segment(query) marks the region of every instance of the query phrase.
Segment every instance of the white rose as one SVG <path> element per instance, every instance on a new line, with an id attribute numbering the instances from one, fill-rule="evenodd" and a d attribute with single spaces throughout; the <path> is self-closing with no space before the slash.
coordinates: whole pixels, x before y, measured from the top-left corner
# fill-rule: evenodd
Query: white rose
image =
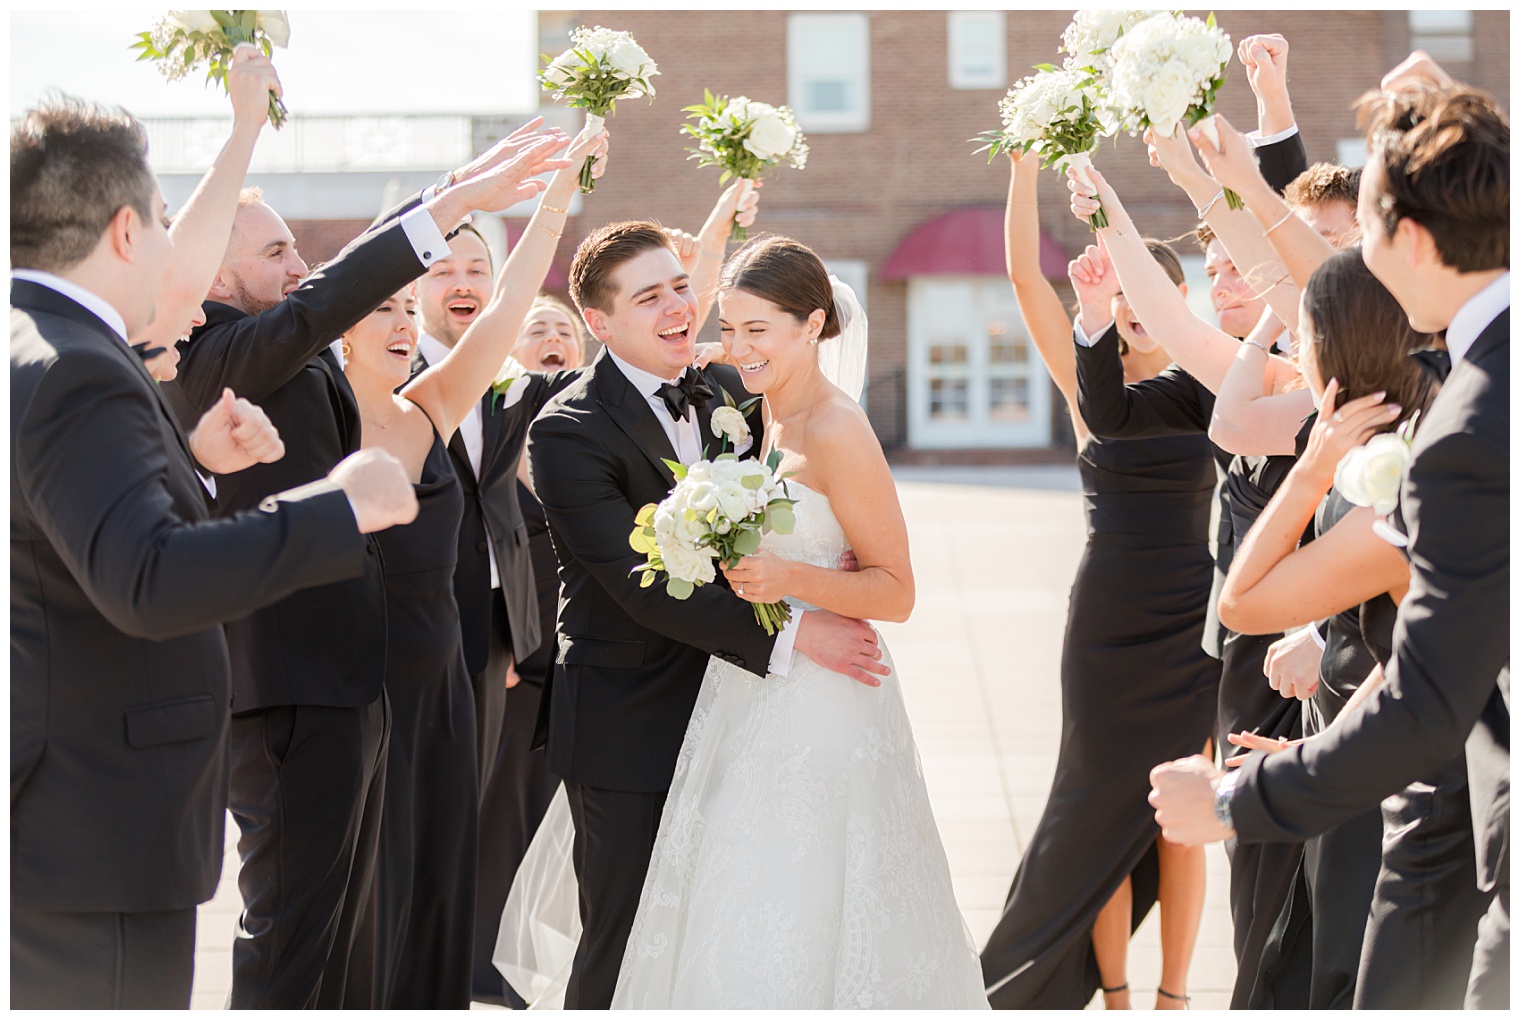
<path id="1" fill-rule="evenodd" d="M 188 32 L 195 31 L 206 33 L 216 31 L 219 27 L 210 10 L 172 10 L 167 12 L 166 19 L 173 27 L 181 28 Z"/>
<path id="2" fill-rule="evenodd" d="M 717 487 L 717 497 L 720 510 L 723 515 L 734 521 L 742 520 L 752 512 L 751 495 L 750 491 L 737 481 L 728 481 Z"/>
<path id="3" fill-rule="evenodd" d="M 652 64 L 646 51 L 631 38 L 624 38 L 611 47 L 607 54 L 608 61 L 617 74 L 630 79 L 643 77 L 645 68 Z"/>
<path id="4" fill-rule="evenodd" d="M 675 536 L 677 518 L 673 510 L 662 507 L 654 516 L 652 525 L 656 533 L 657 540 L 661 544 Z"/>
<path id="5" fill-rule="evenodd" d="M 1183 36 L 1176 40 L 1175 51 L 1177 57 L 1193 70 L 1198 78 L 1212 78 L 1217 76 L 1222 64 L 1228 61 L 1228 51 L 1221 60 L 1219 38 L 1212 34 L 1192 34 Z"/>
<path id="6" fill-rule="evenodd" d="M 575 73 L 582 63 L 573 50 L 565 50 L 544 69 L 543 76 L 559 88 L 571 83 L 575 78 Z"/>
<path id="7" fill-rule="evenodd" d="M 1380 516 L 1388 514 L 1397 506 L 1402 482 L 1412 456 L 1411 448 L 1402 437 L 1391 434 L 1373 436 L 1367 443 L 1348 452 L 1337 466 L 1334 485 L 1348 501 L 1360 506 L 1369 506 Z"/>
<path id="8" fill-rule="evenodd" d="M 699 514 L 706 514 L 718 506 L 718 487 L 712 482 L 703 481 L 690 488 L 687 498 L 687 505 Z"/>
<path id="9" fill-rule="evenodd" d="M 706 461 L 699 461 L 687 467 L 686 481 L 693 484 L 711 480 L 711 464 Z"/>
<path id="10" fill-rule="evenodd" d="M 258 15 L 258 23 L 264 30 L 273 46 L 280 48 L 288 47 L 290 36 L 290 27 L 286 11 L 281 10 L 259 10 Z"/>
<path id="11" fill-rule="evenodd" d="M 501 369 L 496 376 L 492 384 L 493 389 L 499 389 L 510 386 L 511 383 L 527 374 L 525 367 L 513 357 L 509 355 L 504 362 Z"/>
<path id="12" fill-rule="evenodd" d="M 732 481 L 736 481 L 741 477 L 743 470 L 741 462 L 734 457 L 723 457 L 713 461 L 710 468 L 712 481 L 716 484 L 721 484 Z"/>
<path id="13" fill-rule="evenodd" d="M 675 537 L 678 544 L 683 544 L 695 548 L 707 534 L 707 525 L 703 519 L 692 519 L 683 513 L 676 516 L 675 529 Z"/>
<path id="14" fill-rule="evenodd" d="M 696 584 L 712 583 L 715 578 L 715 570 L 713 560 L 703 552 L 678 543 L 661 549 L 661 556 L 666 570 L 672 577 Z"/>
<path id="15" fill-rule="evenodd" d="M 1141 99 L 1151 125 L 1159 136 L 1170 136 L 1193 102 L 1197 80 L 1188 67 L 1179 61 L 1168 61 L 1142 88 Z"/>
<path id="16" fill-rule="evenodd" d="M 713 411 L 710 425 L 714 435 L 719 438 L 726 438 L 736 445 L 751 437 L 751 433 L 743 415 L 737 408 L 724 405 Z"/>
<path id="17" fill-rule="evenodd" d="M 790 151 L 796 141 L 796 130 L 777 114 L 772 113 L 760 116 L 754 123 L 744 143 L 746 149 L 761 159 L 770 159 L 782 156 Z"/>

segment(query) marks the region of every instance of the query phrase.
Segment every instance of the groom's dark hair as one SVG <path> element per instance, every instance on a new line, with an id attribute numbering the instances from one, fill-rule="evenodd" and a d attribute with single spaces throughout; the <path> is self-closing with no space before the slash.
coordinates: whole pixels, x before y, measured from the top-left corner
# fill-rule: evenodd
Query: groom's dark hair
<path id="1" fill-rule="evenodd" d="M 622 265 L 647 251 L 662 248 L 676 254 L 673 244 L 657 222 L 650 220 L 616 222 L 605 225 L 592 232 L 578 247 L 572 261 L 569 282 L 569 293 L 582 313 L 589 307 L 608 313 L 615 295 L 611 275 Z"/>

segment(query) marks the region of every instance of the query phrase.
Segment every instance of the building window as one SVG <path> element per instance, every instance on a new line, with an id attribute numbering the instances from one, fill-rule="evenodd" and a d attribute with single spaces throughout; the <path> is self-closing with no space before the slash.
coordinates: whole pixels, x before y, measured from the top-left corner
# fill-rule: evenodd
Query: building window
<path id="1" fill-rule="evenodd" d="M 1365 138 L 1355 137 L 1338 139 L 1336 143 L 1337 153 L 1337 162 L 1343 166 L 1354 169 L 1366 165 L 1368 154 Z"/>
<path id="2" fill-rule="evenodd" d="M 914 277 L 909 284 L 909 442 L 914 448 L 997 447 L 1042 447 L 1050 443 L 1050 385 L 1043 364 L 1035 352 L 1011 288 L 1002 277 Z"/>
<path id="3" fill-rule="evenodd" d="M 870 117 L 869 22 L 866 13 L 844 13 L 836 14 L 792 14 L 788 20 L 788 98 L 800 126 L 807 132 L 826 133 L 860 132 L 869 129 Z"/>
<path id="4" fill-rule="evenodd" d="M 1412 10 L 1407 13 L 1411 37 L 1411 49 L 1423 50 L 1439 63 L 1457 63 L 1472 62 L 1474 53 L 1472 12 L 1468 10 Z"/>
<path id="5" fill-rule="evenodd" d="M 948 12 L 947 20 L 949 85 L 957 89 L 1003 89 L 1007 87 L 1005 51 L 1005 14 L 1001 11 Z"/>

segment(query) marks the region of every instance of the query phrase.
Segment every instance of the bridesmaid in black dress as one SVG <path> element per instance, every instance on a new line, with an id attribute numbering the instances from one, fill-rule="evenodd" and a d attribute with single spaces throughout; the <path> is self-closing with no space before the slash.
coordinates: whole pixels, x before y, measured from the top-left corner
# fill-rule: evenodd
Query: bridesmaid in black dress
<path id="1" fill-rule="evenodd" d="M 1353 505 L 1330 485 L 1343 453 L 1370 436 L 1414 419 L 1433 399 L 1435 384 L 1406 353 L 1424 346 L 1430 338 L 1412 331 L 1402 310 L 1353 251 L 1334 256 L 1315 272 L 1304 295 L 1305 328 L 1316 340 L 1300 346 L 1300 369 L 1327 406 L 1338 406 L 1338 437 L 1317 427 L 1308 448 L 1241 550 L 1221 598 L 1221 617 L 1245 631 L 1291 625 L 1313 614 L 1328 614 L 1320 681 L 1305 720 L 1306 737 L 1322 731 L 1381 680 L 1378 667 L 1391 653 L 1393 618 L 1409 582 L 1408 564 L 1396 549 L 1373 532 L 1374 511 Z M 1458 759 L 1427 784 L 1419 785 L 1308 843 L 1299 892 L 1280 917 L 1268 956 L 1309 958 L 1312 1008 L 1451 1006 L 1461 1004 L 1471 952 L 1467 944 L 1486 905 L 1475 887 L 1470 825 L 1466 824 L 1465 762 Z M 1315 545 L 1293 550 L 1291 536 L 1312 512 L 1318 537 Z M 1275 742 L 1235 738 L 1234 744 L 1272 748 Z M 1272 1006 L 1269 993 L 1256 1005 Z"/>
<path id="2" fill-rule="evenodd" d="M 1073 585 L 1061 667 L 1063 727 L 1056 777 L 1042 817 L 1021 862 L 1002 916 L 981 955 L 989 998 L 996 1008 L 1082 1008 L 1100 986 L 1111 988 L 1110 1005 L 1129 1004 L 1124 972 L 1128 938 L 1160 897 L 1164 929 L 1164 969 L 1173 975 L 1175 1002 L 1159 995 L 1160 1004 L 1180 1004 L 1202 906 L 1203 857 L 1186 848 L 1163 846 L 1145 792 L 1153 756 L 1165 748 L 1200 749 L 1209 741 L 1219 666 L 1201 650 L 1202 629 L 1212 567 L 1206 536 L 1215 471 L 1207 441 L 1200 435 L 1137 441 L 1091 438 L 1076 409 L 1076 368 L 1068 316 L 1037 267 L 1036 165 L 1015 160 L 1007 220 L 1009 269 L 1027 326 L 1074 415 L 1089 534 Z M 1114 370 L 1122 381 L 1148 379 L 1199 400 L 1212 400 L 1146 337 L 1138 336 L 1123 358 L 1114 349 Z M 1178 284 L 1182 273 L 1169 249 L 1159 245 L 1156 258 L 1169 260 Z"/>

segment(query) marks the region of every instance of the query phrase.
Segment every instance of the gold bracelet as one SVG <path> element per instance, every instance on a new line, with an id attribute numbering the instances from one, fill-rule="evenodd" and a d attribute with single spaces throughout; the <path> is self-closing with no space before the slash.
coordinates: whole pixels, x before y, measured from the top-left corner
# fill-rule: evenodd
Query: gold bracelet
<path id="1" fill-rule="evenodd" d="M 538 223 L 534 225 L 557 241 L 562 238 L 562 232 L 557 232 L 551 229 L 546 224 Z"/>
<path id="2" fill-rule="evenodd" d="M 568 214 L 568 209 L 550 206 L 546 203 L 541 203 L 540 209 L 550 212 L 564 214 Z"/>
<path id="3" fill-rule="evenodd" d="M 1264 236 L 1268 235 L 1281 226 L 1294 214 L 1293 210 L 1290 208 L 1283 217 L 1271 226 L 1264 230 Z"/>

